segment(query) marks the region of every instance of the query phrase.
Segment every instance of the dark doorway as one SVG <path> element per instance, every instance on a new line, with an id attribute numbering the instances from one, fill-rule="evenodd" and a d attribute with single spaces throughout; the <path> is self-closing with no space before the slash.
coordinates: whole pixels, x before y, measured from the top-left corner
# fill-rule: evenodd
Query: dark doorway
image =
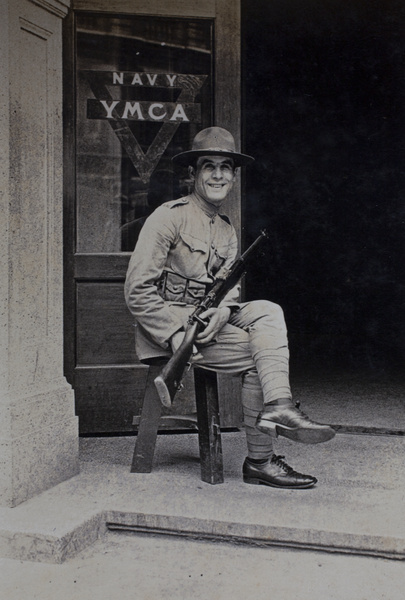
<path id="1" fill-rule="evenodd" d="M 245 177 L 244 230 L 246 244 L 265 226 L 271 232 L 271 251 L 265 270 L 261 263 L 246 280 L 247 298 L 265 297 L 281 304 L 285 310 L 292 354 L 292 366 L 298 369 L 351 370 L 379 377 L 401 372 L 405 351 L 404 298 L 405 94 L 405 4 L 397 0 L 358 1 L 243 0 L 242 36 L 243 42 L 244 150 L 257 158 Z"/>

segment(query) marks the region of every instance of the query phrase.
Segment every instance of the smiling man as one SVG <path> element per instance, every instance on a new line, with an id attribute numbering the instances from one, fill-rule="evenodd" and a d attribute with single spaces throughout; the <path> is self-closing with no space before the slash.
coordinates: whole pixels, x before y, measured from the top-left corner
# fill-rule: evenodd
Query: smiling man
<path id="1" fill-rule="evenodd" d="M 212 127 L 197 133 L 191 150 L 177 155 L 172 160 L 187 167 L 195 188 L 189 196 L 164 203 L 146 221 L 129 264 L 125 287 L 126 302 L 137 323 L 136 345 L 138 357 L 147 363 L 157 358 L 168 357 L 181 343 L 189 316 L 206 293 L 207 288 L 235 261 L 238 245 L 235 230 L 221 209 L 233 186 L 239 167 L 249 164 L 253 158 L 236 151 L 233 137 L 226 129 Z M 317 482 L 315 477 L 295 472 L 281 457 L 274 454 L 273 439 L 280 435 L 297 442 L 312 444 L 330 440 L 335 432 L 331 427 L 312 421 L 293 404 L 289 382 L 289 354 L 286 329 L 282 308 L 268 300 L 239 303 L 239 286 L 235 286 L 217 308 L 211 308 L 200 316 L 209 324 L 198 336 L 193 361 L 200 366 L 216 371 L 237 374 L 242 377 L 242 399 L 248 454 L 243 465 L 243 479 L 247 483 L 290 489 L 310 488 Z"/>

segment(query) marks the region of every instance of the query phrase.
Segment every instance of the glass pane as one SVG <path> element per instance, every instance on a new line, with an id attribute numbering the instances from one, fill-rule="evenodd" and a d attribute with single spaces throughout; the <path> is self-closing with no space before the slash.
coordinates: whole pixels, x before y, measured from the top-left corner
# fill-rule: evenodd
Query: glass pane
<path id="1" fill-rule="evenodd" d="M 140 227 L 148 214 L 161 203 L 188 193 L 187 172 L 174 172 L 171 160 L 172 155 L 190 148 L 195 132 L 212 124 L 212 99 L 213 25 L 210 19 L 193 20 L 166 18 L 86 14 L 77 15 L 76 26 L 77 69 L 76 76 L 77 119 L 76 124 L 77 251 L 90 253 L 132 251 Z"/>

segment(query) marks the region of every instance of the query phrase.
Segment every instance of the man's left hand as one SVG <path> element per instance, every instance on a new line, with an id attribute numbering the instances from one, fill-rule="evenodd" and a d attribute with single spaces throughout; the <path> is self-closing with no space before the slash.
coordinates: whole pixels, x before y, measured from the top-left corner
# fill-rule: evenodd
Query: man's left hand
<path id="1" fill-rule="evenodd" d="M 231 312 L 230 307 L 222 307 L 220 308 L 211 308 L 201 314 L 200 317 L 203 320 L 208 320 L 209 322 L 206 328 L 197 336 L 196 341 L 199 344 L 207 344 L 212 341 L 225 324 L 228 322 Z"/>

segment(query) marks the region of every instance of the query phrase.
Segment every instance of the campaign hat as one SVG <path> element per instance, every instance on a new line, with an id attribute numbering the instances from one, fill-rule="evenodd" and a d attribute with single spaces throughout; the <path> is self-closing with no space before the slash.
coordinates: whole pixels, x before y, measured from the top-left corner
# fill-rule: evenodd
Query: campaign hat
<path id="1" fill-rule="evenodd" d="M 245 154 L 236 151 L 235 141 L 233 135 L 225 129 L 220 127 L 210 127 L 200 131 L 194 138 L 191 150 L 179 153 L 172 158 L 175 163 L 181 165 L 188 165 L 195 159 L 202 156 L 210 156 L 217 155 L 232 158 L 234 162 L 235 167 L 244 166 L 254 161 L 254 158 Z"/>

